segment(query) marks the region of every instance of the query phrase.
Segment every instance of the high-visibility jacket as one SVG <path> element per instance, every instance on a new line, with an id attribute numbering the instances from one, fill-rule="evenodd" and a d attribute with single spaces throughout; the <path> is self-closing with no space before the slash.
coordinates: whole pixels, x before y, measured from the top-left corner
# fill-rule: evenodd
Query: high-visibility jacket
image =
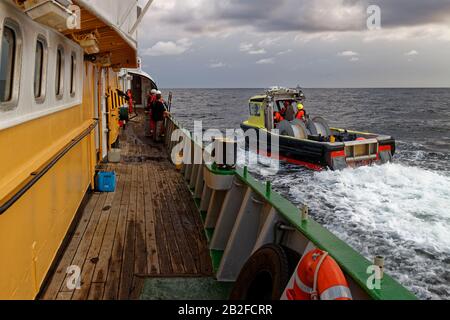
<path id="1" fill-rule="evenodd" d="M 132 114 L 133 112 L 133 101 L 132 92 L 130 91 L 129 90 L 127 94 L 129 98 L 128 102 L 129 108 L 129 114 Z"/>
<path id="2" fill-rule="evenodd" d="M 296 119 L 303 120 L 304 120 L 305 116 L 305 111 L 303 110 L 301 110 L 297 112 Z"/>
<path id="3" fill-rule="evenodd" d="M 156 96 L 154 95 L 149 95 L 147 100 L 147 104 L 146 108 L 147 110 L 151 110 L 153 102 L 156 100 Z"/>
<path id="4" fill-rule="evenodd" d="M 284 119 L 280 112 L 275 112 L 275 116 L 274 118 L 276 123 L 283 121 Z"/>

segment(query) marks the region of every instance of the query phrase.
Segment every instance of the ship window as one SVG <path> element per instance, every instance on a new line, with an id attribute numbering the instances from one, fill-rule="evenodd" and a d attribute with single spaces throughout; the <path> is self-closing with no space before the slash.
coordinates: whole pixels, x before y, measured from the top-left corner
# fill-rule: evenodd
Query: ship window
<path id="1" fill-rule="evenodd" d="M 12 99 L 13 91 L 14 74 L 16 43 L 16 35 L 15 31 L 11 28 L 5 26 L 3 32 L 1 49 L 0 78 L 0 102 L 7 102 Z"/>
<path id="2" fill-rule="evenodd" d="M 260 115 L 261 105 L 257 103 L 250 103 L 249 106 L 249 111 L 251 116 L 259 117 Z"/>
<path id="3" fill-rule="evenodd" d="M 64 54 L 63 50 L 60 46 L 57 50 L 56 61 L 56 76 L 55 83 L 56 95 L 60 100 L 63 96 L 64 84 Z"/>
<path id="4" fill-rule="evenodd" d="M 42 37 L 38 37 L 36 44 L 35 60 L 34 89 L 34 95 L 38 103 L 42 103 L 45 99 L 46 77 L 47 55 L 47 45 L 45 39 Z"/>
<path id="5" fill-rule="evenodd" d="M 72 53 L 71 56 L 71 71 L 70 76 L 71 74 L 70 81 L 70 93 L 72 97 L 75 95 L 75 91 L 76 75 L 76 57 L 75 53 Z"/>

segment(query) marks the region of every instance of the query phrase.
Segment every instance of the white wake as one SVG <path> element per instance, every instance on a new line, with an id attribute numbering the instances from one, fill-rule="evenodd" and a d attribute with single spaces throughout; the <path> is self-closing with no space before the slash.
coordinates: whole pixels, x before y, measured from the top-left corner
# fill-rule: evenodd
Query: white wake
<path id="1" fill-rule="evenodd" d="M 446 270 L 450 264 L 450 176 L 440 173 L 394 163 L 381 166 L 365 167 L 340 171 L 325 171 L 311 174 L 308 178 L 298 174 L 281 175 L 274 184 L 281 184 L 289 189 L 289 197 L 297 202 L 304 202 L 309 205 L 314 218 L 369 259 L 378 254 L 384 255 L 387 260 L 387 271 L 422 298 L 450 298 L 450 270 Z"/>

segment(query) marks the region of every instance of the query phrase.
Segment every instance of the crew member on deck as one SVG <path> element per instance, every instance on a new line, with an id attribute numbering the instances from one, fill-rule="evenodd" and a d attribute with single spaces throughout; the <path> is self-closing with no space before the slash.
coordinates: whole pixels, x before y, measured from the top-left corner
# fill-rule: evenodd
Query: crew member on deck
<path id="1" fill-rule="evenodd" d="M 130 116 L 133 112 L 133 100 L 132 93 L 131 89 L 128 89 L 127 92 L 128 99 L 129 111 Z"/>
<path id="2" fill-rule="evenodd" d="M 145 108 L 146 113 L 145 126 L 145 131 L 146 137 L 150 137 L 154 131 L 154 123 L 152 119 L 152 107 L 154 103 L 156 100 L 156 94 L 157 90 L 156 89 L 152 89 L 149 94 L 147 101 L 146 110 Z"/>
<path id="3" fill-rule="evenodd" d="M 155 125 L 154 136 L 154 140 L 159 143 L 163 128 L 163 121 L 167 111 L 163 100 L 161 91 L 157 91 L 156 94 L 156 100 L 153 105 L 152 112 L 152 120 L 154 121 Z"/>

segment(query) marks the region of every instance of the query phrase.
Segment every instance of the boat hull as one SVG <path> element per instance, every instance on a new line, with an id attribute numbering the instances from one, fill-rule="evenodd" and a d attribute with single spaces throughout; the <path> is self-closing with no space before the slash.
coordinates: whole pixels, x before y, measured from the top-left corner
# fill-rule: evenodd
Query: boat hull
<path id="1" fill-rule="evenodd" d="M 377 136 L 376 141 L 377 145 L 376 152 L 369 157 L 354 157 L 350 158 L 348 154 L 348 146 L 344 143 L 336 143 L 322 142 L 310 140 L 298 139 L 289 136 L 277 135 L 278 141 L 278 155 L 272 154 L 271 146 L 274 134 L 245 124 L 241 124 L 241 128 L 246 132 L 250 130 L 255 130 L 258 141 L 258 153 L 263 155 L 276 157 L 281 160 L 315 170 L 320 170 L 327 168 L 334 170 L 339 170 L 348 167 L 353 167 L 376 164 L 383 164 L 392 161 L 392 158 L 395 153 L 395 139 L 388 136 Z M 260 138 L 263 131 L 267 138 Z"/>

